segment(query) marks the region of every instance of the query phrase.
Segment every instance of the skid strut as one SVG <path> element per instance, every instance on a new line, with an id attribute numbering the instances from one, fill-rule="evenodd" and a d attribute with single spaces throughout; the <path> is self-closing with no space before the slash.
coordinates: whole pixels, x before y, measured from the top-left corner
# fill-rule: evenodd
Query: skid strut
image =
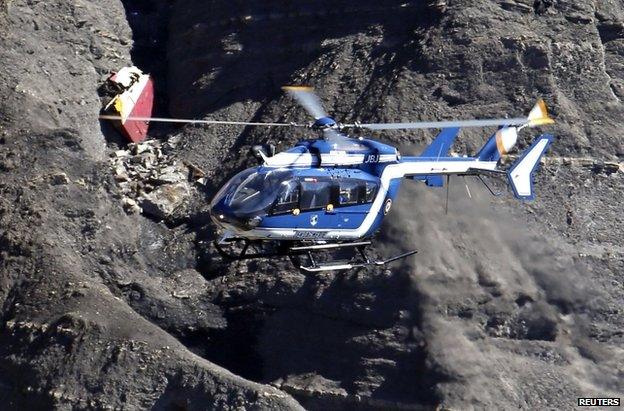
<path id="1" fill-rule="evenodd" d="M 261 258 L 268 258 L 280 256 L 287 256 L 295 266 L 308 273 L 327 271 L 346 270 L 371 266 L 382 266 L 397 260 L 416 254 L 417 250 L 408 251 L 383 260 L 371 260 L 366 253 L 366 247 L 371 246 L 371 241 L 361 241 L 337 243 L 315 244 L 289 246 L 293 243 L 281 242 L 269 242 L 261 240 L 235 239 L 231 239 L 226 242 L 243 242 L 242 250 L 238 254 L 234 255 L 226 251 L 222 246 L 223 242 L 214 242 L 215 246 L 218 252 L 225 258 L 233 260 L 243 260 Z M 355 248 L 358 255 L 350 260 L 346 261 L 319 264 L 316 260 L 315 253 L 349 248 Z M 295 257 L 306 256 L 309 264 L 307 265 L 298 264 Z M 272 246 L 271 250 L 267 251 L 263 250 L 263 246 L 268 244 Z M 255 250 L 249 253 L 250 249 Z"/>
<path id="2" fill-rule="evenodd" d="M 334 271 L 339 270 L 347 270 L 355 268 L 360 268 L 370 266 L 382 266 L 397 260 L 416 254 L 418 250 L 413 250 L 392 257 L 384 260 L 371 261 L 362 250 L 362 262 L 356 262 L 352 261 L 343 263 L 327 264 L 316 264 L 313 259 L 310 266 L 300 266 L 301 270 L 308 272 Z"/>

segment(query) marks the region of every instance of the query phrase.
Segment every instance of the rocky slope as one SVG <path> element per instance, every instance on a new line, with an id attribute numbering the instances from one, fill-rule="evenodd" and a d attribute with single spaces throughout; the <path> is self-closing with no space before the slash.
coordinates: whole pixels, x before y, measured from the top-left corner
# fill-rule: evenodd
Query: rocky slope
<path id="1" fill-rule="evenodd" d="M 573 407 L 578 396 L 621 396 L 624 391 L 623 224 L 619 216 L 623 185 L 621 171 L 551 162 L 538 174 L 538 200 L 522 205 L 508 198 L 490 199 L 485 190 L 470 180 L 471 201 L 461 180 L 452 182 L 449 215 L 443 213 L 444 192 L 407 183 L 376 241 L 381 255 L 416 246 L 420 254 L 388 269 L 305 276 L 279 260 L 225 264 L 209 245 L 216 234 L 206 215 L 207 200 L 228 175 L 256 161 L 248 156 L 249 146 L 268 140 L 285 147 L 303 136 L 293 131 L 223 127 L 153 128 L 153 135 L 163 140 L 146 148 L 126 148 L 116 134 L 98 120 L 98 87 L 110 69 L 133 62 L 156 75 L 161 115 L 307 122 L 304 112 L 280 93 L 279 85 L 304 83 L 315 86 L 330 112 L 342 121 L 464 118 L 522 114 L 539 97 L 545 98 L 557 120 L 552 154 L 622 163 L 624 148 L 617 132 L 622 116 L 624 9 L 617 1 L 478 0 L 411 2 L 275 2 L 173 1 L 34 2 L 16 0 L 0 4 L 0 299 L 2 303 L 0 345 L 0 397 L 14 408 L 294 408 L 325 409 Z M 434 135 L 428 132 L 403 132 L 377 136 L 414 152 Z M 454 150 L 474 152 L 486 138 L 482 130 L 463 131 Z M 180 203 L 168 209 L 158 202 L 157 192 L 183 186 Z M 190 163 L 206 175 L 184 178 Z M 530 130 L 520 145 L 525 146 L 538 131 Z"/>

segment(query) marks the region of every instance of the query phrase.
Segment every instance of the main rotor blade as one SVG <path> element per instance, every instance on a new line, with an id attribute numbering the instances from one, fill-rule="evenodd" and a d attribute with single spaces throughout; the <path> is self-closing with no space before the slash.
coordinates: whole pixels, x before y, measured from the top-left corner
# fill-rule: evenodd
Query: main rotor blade
<path id="1" fill-rule="evenodd" d="M 520 129 L 524 127 L 534 127 L 542 125 L 553 124 L 554 120 L 549 115 L 545 102 L 540 98 L 526 118 L 506 118 L 492 119 L 470 120 L 457 120 L 445 121 L 423 122 L 393 123 L 351 124 L 341 126 L 346 127 L 364 128 L 372 130 L 414 129 L 423 129 L 461 127 L 511 126 L 521 126 Z"/>
<path id="2" fill-rule="evenodd" d="M 307 112 L 317 120 L 328 116 L 324 109 L 318 96 L 314 93 L 314 89 L 312 87 L 300 86 L 285 86 L 281 88 L 286 92 L 305 108 Z"/>
<path id="3" fill-rule="evenodd" d="M 447 121 L 421 122 L 397 123 L 347 124 L 343 124 L 342 127 L 346 127 L 365 128 L 371 130 L 385 130 L 408 129 L 437 129 L 455 127 L 476 127 L 497 126 L 506 125 L 510 126 L 515 125 L 523 125 L 528 123 L 527 118 L 503 118 L 501 119 L 469 120 Z"/>
<path id="4" fill-rule="evenodd" d="M 124 117 L 116 115 L 100 115 L 98 119 L 107 120 L 134 121 L 165 122 L 172 123 L 212 124 L 229 125 L 260 126 L 272 126 L 309 127 L 306 125 L 291 123 L 282 123 L 260 122 L 225 121 L 217 120 L 184 119 L 172 118 L 150 117 Z"/>

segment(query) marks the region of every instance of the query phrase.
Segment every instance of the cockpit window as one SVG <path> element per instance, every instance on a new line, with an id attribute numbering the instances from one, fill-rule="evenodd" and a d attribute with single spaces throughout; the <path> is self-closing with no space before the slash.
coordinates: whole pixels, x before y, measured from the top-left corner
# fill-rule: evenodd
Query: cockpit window
<path id="1" fill-rule="evenodd" d="M 292 213 L 296 210 L 305 211 L 318 210 L 327 208 L 330 204 L 334 207 L 346 207 L 373 202 L 379 188 L 379 183 L 352 178 L 332 179 L 325 177 L 295 177 L 295 172 L 291 169 L 263 169 L 251 168 L 243 171 L 232 178 L 216 195 L 211 203 L 211 207 L 221 203 L 225 211 L 233 215 L 246 218 L 259 215 Z"/>
<path id="2" fill-rule="evenodd" d="M 274 203 L 282 182 L 292 180 L 293 170 L 279 169 L 264 171 L 258 171 L 255 169 L 248 169 L 238 174 L 229 181 L 224 189 L 218 193 L 213 201 L 214 205 L 223 199 L 226 206 L 230 207 L 233 213 L 237 215 L 259 215 L 265 212 Z"/>
<path id="3" fill-rule="evenodd" d="M 264 185 L 268 176 L 263 174 L 253 173 L 246 178 L 238 187 L 233 194 L 229 202 L 230 206 L 235 207 L 239 206 L 251 200 L 260 194 L 263 188 L 269 188 Z"/>

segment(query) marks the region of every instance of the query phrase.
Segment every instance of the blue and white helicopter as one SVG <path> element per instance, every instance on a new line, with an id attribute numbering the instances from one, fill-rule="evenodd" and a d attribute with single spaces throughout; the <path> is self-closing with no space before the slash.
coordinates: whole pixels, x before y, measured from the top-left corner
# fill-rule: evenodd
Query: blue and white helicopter
<path id="1" fill-rule="evenodd" d="M 222 255 L 236 260 L 288 255 L 303 271 L 342 270 L 373 265 L 382 265 L 413 254 L 416 250 L 378 261 L 370 261 L 365 252 L 385 216 L 389 213 L 403 178 L 422 181 L 429 186 L 442 187 L 451 176 L 477 176 L 485 184 L 482 175 L 505 175 L 517 199 L 526 200 L 534 199 L 532 176 L 553 139 L 551 135 L 540 135 L 508 170 L 501 169 L 499 159 L 514 147 L 519 131 L 524 128 L 554 123 L 541 99 L 525 118 L 374 124 L 352 124 L 340 125 L 326 113 L 314 91 L 308 87 L 284 87 L 285 91 L 303 106 L 315 120 L 310 127 L 321 132 L 321 138 L 301 141 L 289 150 L 270 156 L 261 147 L 255 151 L 264 164 L 239 172 L 219 190 L 210 203 L 211 218 L 223 232 L 221 239 L 214 244 Z M 402 157 L 396 148 L 371 139 L 349 137 L 340 131 L 347 127 L 371 130 L 383 130 L 436 128 L 442 131 L 419 156 Z M 449 156 L 449 150 L 461 127 L 479 127 L 500 126 L 474 157 Z M 349 248 L 358 252 L 348 260 L 317 263 L 318 252 L 340 249 Z M 298 126 L 291 123 L 231 123 L 238 124 L 285 126 Z M 227 243 L 237 243 L 243 246 L 235 255 L 228 251 Z M 306 264 L 300 264 L 301 256 L 308 259 Z"/>

